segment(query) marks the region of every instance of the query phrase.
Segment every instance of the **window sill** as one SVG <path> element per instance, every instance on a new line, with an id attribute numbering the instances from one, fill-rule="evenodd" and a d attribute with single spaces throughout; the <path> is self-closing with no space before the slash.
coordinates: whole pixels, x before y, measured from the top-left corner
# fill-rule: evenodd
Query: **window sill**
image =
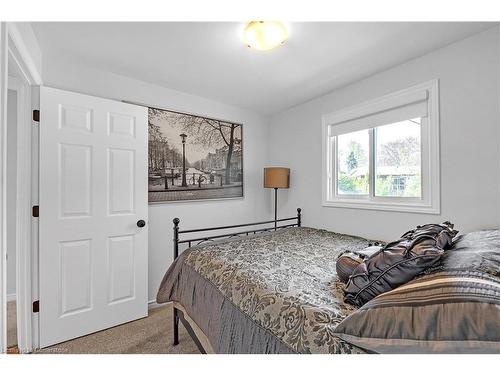
<path id="1" fill-rule="evenodd" d="M 423 203 L 413 203 L 379 202 L 352 200 L 346 200 L 331 201 L 323 201 L 322 206 L 327 207 L 372 210 L 399 212 L 404 212 L 439 215 L 440 211 L 439 207 L 433 207 L 432 205 Z"/>

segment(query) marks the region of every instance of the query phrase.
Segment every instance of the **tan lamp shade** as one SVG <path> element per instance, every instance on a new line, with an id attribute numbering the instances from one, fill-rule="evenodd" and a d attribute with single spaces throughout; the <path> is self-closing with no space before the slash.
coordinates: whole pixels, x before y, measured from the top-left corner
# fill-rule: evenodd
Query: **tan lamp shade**
<path id="1" fill-rule="evenodd" d="M 267 188 L 285 188 L 285 189 L 289 188 L 290 172 L 290 168 L 278 167 L 269 167 L 264 169 L 264 187 Z"/>

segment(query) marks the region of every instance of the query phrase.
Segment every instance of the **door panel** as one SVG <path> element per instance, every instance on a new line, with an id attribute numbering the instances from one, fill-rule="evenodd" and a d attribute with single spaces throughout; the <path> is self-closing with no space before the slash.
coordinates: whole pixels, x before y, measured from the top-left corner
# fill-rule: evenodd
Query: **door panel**
<path id="1" fill-rule="evenodd" d="M 139 318 L 147 316 L 147 228 L 138 228 L 136 222 L 141 219 L 147 220 L 147 108 L 95 97 L 42 87 L 41 91 L 40 152 L 40 236 L 40 346 L 44 347 Z"/>
<path id="2" fill-rule="evenodd" d="M 135 168 L 134 169 L 135 155 L 134 150 L 115 149 L 111 148 L 108 151 L 108 164 L 109 182 L 108 199 L 110 206 L 109 215 L 122 214 L 133 214 L 134 210 Z"/>
<path id="3" fill-rule="evenodd" d="M 126 236 L 116 236 L 108 239 L 108 266 L 109 282 L 108 286 L 109 292 L 109 303 L 116 303 L 124 300 L 133 298 L 135 293 L 134 288 L 134 241 L 134 237 L 128 235 Z"/>
<path id="4" fill-rule="evenodd" d="M 59 154 L 60 172 L 60 205 L 62 217 L 87 216 L 91 216 L 90 204 L 92 199 L 91 195 L 92 177 L 92 147 L 84 145 L 74 145 L 61 143 L 59 146 L 60 150 Z"/>
<path id="5" fill-rule="evenodd" d="M 91 294 L 92 290 L 92 281 L 91 276 L 92 272 L 91 263 L 91 239 L 86 240 L 70 241 L 62 241 L 60 244 L 59 261 L 60 267 L 59 271 L 60 275 L 59 285 L 60 293 L 60 317 L 67 315 L 77 313 L 90 309 L 92 298 Z M 77 289 L 80 293 L 74 293 Z"/>
<path id="6" fill-rule="evenodd" d="M 92 132 L 92 110 L 88 108 L 81 107 L 75 106 L 71 106 L 60 104 L 59 107 L 59 128 L 68 130 L 79 131 Z"/>
<path id="7" fill-rule="evenodd" d="M 112 113 L 108 113 L 108 133 L 111 135 L 122 135 L 131 137 L 135 137 L 135 118 L 131 116 L 127 116 L 122 114 Z"/>

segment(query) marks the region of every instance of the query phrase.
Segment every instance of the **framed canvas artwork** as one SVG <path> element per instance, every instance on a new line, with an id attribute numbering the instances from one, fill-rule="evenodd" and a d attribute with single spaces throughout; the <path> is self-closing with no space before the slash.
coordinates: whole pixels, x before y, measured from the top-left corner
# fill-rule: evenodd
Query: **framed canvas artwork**
<path id="1" fill-rule="evenodd" d="M 148 114 L 149 124 L 148 179 L 149 203 L 159 203 L 177 201 L 236 198 L 243 197 L 243 151 L 242 124 L 189 114 L 150 107 Z"/>

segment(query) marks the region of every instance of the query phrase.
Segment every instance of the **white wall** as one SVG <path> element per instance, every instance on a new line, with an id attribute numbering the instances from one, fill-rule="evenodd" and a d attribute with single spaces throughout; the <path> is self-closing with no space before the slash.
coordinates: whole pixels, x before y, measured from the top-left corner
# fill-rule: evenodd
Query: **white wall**
<path id="1" fill-rule="evenodd" d="M 181 226 L 185 228 L 203 227 L 221 225 L 271 217 L 269 194 L 262 188 L 262 170 L 268 159 L 268 123 L 266 119 L 250 111 L 229 106 L 221 103 L 114 74 L 87 68 L 74 62 L 59 62 L 58 58 L 44 58 L 43 82 L 48 86 L 109 98 L 147 104 L 153 106 L 189 112 L 243 123 L 244 153 L 243 157 L 244 171 L 244 199 L 160 204 L 150 205 L 149 210 L 149 299 L 154 301 L 162 276 L 173 260 L 172 219 L 178 216 L 181 220 Z"/>
<path id="2" fill-rule="evenodd" d="M 499 226 L 499 167 L 499 45 L 498 28 L 494 28 L 335 91 L 327 95 L 285 111 L 273 117 L 269 126 L 267 119 L 250 111 L 118 75 L 89 68 L 78 62 L 65 60 L 63 56 L 44 56 L 42 77 L 45 85 L 104 97 L 141 103 L 241 122 L 244 126 L 245 199 L 234 200 L 155 205 L 149 207 L 149 298 L 154 299 L 161 278 L 172 259 L 172 218 L 178 217 L 190 227 L 222 224 L 271 217 L 271 192 L 262 188 L 262 167 L 269 165 L 289 166 L 292 170 L 291 189 L 279 191 L 280 216 L 295 214 L 296 207 L 302 207 L 305 225 L 385 240 L 393 239 L 412 226 L 422 223 L 452 220 L 461 231 Z M 441 124 L 441 215 L 430 215 L 321 207 L 321 115 L 435 78 L 440 78 Z"/>
<path id="3" fill-rule="evenodd" d="M 373 239 L 392 240 L 416 224 L 449 220 L 455 223 L 458 230 L 465 231 L 495 227 L 499 225 L 499 109 L 499 29 L 495 27 L 479 34 L 355 83 L 314 100 L 287 110 L 273 117 L 270 126 L 270 164 L 291 167 L 291 188 L 281 194 L 282 212 L 292 213 L 296 206 L 302 206 L 305 225 L 368 237 Z M 432 215 L 321 207 L 321 116 L 434 78 L 440 79 L 441 159 L 441 215 Z"/>
<path id="4" fill-rule="evenodd" d="M 7 232 L 7 295 L 15 295 L 16 291 L 16 203 L 17 155 L 17 95 L 16 91 L 8 90 L 7 105 L 7 221 L 6 226 Z"/>

